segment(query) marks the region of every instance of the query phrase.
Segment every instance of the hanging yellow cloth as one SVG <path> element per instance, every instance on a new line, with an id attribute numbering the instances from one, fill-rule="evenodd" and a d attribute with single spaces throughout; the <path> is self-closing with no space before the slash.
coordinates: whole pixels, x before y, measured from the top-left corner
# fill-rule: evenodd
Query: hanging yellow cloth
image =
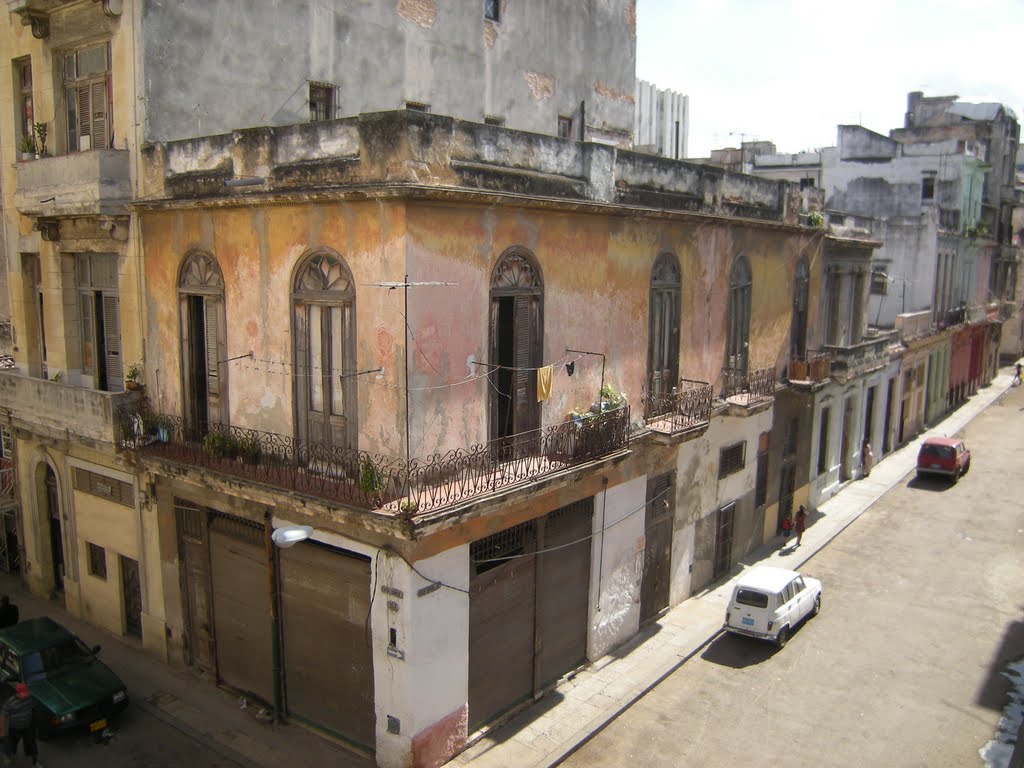
<path id="1" fill-rule="evenodd" d="M 540 402 L 548 399 L 551 393 L 552 375 L 552 367 L 551 365 L 537 369 L 537 401 Z"/>

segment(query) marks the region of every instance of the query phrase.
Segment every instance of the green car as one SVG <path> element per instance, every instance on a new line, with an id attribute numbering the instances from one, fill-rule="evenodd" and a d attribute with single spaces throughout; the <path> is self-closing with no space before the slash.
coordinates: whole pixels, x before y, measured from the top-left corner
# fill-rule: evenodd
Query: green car
<path id="1" fill-rule="evenodd" d="M 95 657 L 101 647 L 89 648 L 74 634 L 50 618 L 45 617 L 26 620 L 0 631 L 0 701 L 12 695 L 16 682 L 26 681 L 35 702 L 40 736 L 46 738 L 61 732 L 87 728 L 93 733 L 107 728 L 108 720 L 128 706 L 128 697 L 125 685 L 115 673 Z"/>

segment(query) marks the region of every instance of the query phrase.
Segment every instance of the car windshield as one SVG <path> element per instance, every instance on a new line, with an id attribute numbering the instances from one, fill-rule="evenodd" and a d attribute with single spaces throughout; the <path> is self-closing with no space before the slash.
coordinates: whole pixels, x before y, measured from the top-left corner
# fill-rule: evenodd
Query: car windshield
<path id="1" fill-rule="evenodd" d="M 925 457 L 945 459 L 952 459 L 955 455 L 954 449 L 951 446 L 926 444 L 922 446 L 921 455 Z"/>
<path id="2" fill-rule="evenodd" d="M 766 608 L 768 604 L 768 595 L 762 592 L 746 589 L 738 589 L 736 597 L 736 602 L 743 605 L 760 608 Z"/>
<path id="3" fill-rule="evenodd" d="M 68 638 L 57 645 L 24 655 L 22 659 L 22 671 L 23 679 L 29 682 L 42 679 L 65 670 L 90 663 L 95 658 L 90 650 L 77 638 Z"/>

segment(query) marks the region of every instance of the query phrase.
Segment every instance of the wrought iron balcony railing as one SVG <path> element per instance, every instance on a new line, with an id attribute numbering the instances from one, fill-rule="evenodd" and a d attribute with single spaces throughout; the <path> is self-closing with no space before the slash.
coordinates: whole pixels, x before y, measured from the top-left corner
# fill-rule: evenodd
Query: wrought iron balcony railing
<path id="1" fill-rule="evenodd" d="M 685 379 L 680 379 L 678 386 L 667 393 L 653 393 L 645 391 L 643 395 L 645 422 L 652 429 L 673 434 L 706 425 L 710 422 L 713 396 L 713 388 L 710 383 Z"/>
<path id="2" fill-rule="evenodd" d="M 723 386 L 721 392 L 721 399 L 748 406 L 772 400 L 774 396 L 776 372 L 774 368 L 766 368 L 750 370 L 723 368 L 722 373 Z"/>
<path id="3" fill-rule="evenodd" d="M 814 383 L 827 380 L 830 376 L 831 366 L 834 356 L 831 351 L 807 350 L 803 356 L 794 355 L 789 362 L 787 379 L 792 382 L 810 382 Z"/>
<path id="4" fill-rule="evenodd" d="M 0 502 L 14 497 L 14 467 L 11 459 L 4 457 L 0 459 Z"/>
<path id="5" fill-rule="evenodd" d="M 537 479 L 628 447 L 629 431 L 629 407 L 625 406 L 578 422 L 568 422 L 407 462 L 403 459 L 304 441 L 277 434 L 212 423 L 197 429 L 180 418 L 158 414 L 146 408 L 119 411 L 120 447 L 182 464 L 186 464 L 354 506 L 397 514 L 413 515 L 442 509 L 478 496 Z"/>

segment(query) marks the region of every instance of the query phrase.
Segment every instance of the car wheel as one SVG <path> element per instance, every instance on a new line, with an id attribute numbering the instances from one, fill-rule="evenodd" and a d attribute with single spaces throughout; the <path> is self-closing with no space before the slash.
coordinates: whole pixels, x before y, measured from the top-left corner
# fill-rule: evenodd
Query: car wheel
<path id="1" fill-rule="evenodd" d="M 960 469 L 957 465 L 954 469 L 952 476 L 952 484 L 957 484 L 961 475 Z"/>
<path id="2" fill-rule="evenodd" d="M 965 475 L 969 472 L 970 466 L 970 461 L 968 461 L 965 465 L 962 474 Z"/>
<path id="3" fill-rule="evenodd" d="M 776 639 L 776 644 L 779 649 L 784 648 L 788 641 L 789 637 L 789 627 L 783 627 L 779 632 Z"/>
<path id="4" fill-rule="evenodd" d="M 811 614 L 812 618 L 816 616 L 820 613 L 821 607 L 821 595 L 819 594 L 815 599 L 814 605 Z"/>

